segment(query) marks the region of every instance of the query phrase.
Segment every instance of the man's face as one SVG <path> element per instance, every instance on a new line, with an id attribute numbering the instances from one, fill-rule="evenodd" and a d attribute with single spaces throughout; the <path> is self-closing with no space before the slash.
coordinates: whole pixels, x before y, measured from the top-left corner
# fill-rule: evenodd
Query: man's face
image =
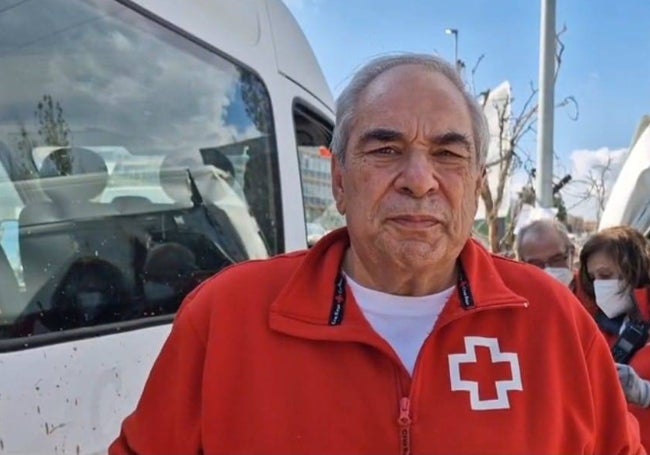
<path id="1" fill-rule="evenodd" d="M 524 237 L 520 246 L 520 259 L 524 262 L 534 265 L 540 268 L 571 268 L 572 258 L 567 246 L 558 233 L 553 230 L 547 230 L 540 233 L 530 234 Z"/>
<path id="2" fill-rule="evenodd" d="M 356 120 L 352 126 L 344 164 L 334 159 L 332 173 L 334 194 L 339 211 L 345 214 L 353 248 L 360 259 L 378 264 L 389 263 L 410 269 L 454 262 L 471 234 L 483 173 L 477 162 L 470 114 L 463 96 L 453 84 L 443 76 L 414 65 L 406 65 L 391 69 L 378 77 L 365 89 L 357 106 Z"/>

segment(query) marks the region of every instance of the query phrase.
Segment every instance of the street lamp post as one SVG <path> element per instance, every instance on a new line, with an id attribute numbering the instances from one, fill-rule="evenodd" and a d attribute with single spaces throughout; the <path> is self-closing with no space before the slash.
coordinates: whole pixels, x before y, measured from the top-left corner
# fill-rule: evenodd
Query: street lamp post
<path id="1" fill-rule="evenodd" d="M 553 172 L 554 97 L 555 53 L 555 46 L 556 34 L 555 30 L 556 12 L 556 0 L 541 0 L 541 14 L 539 68 L 539 107 L 537 149 L 537 164 L 536 191 L 538 205 L 545 208 L 550 208 L 553 204 L 552 182 Z"/>
<path id="2" fill-rule="evenodd" d="M 455 36 L 454 37 L 454 61 L 457 69 L 460 69 L 459 61 L 458 56 L 458 29 L 452 28 L 448 28 L 444 30 L 446 34 Z"/>

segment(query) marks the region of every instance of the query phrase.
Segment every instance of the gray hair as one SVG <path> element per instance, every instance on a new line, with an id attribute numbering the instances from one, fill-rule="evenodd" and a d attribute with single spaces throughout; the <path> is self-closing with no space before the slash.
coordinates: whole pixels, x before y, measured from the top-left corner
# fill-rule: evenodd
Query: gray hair
<path id="1" fill-rule="evenodd" d="M 515 249 L 517 259 L 522 260 L 521 251 L 522 245 L 526 237 L 535 236 L 539 236 L 548 232 L 556 232 L 566 247 L 568 252 L 572 252 L 575 248 L 569 237 L 567 229 L 565 225 L 556 219 L 540 219 L 532 222 L 521 229 L 517 235 Z"/>
<path id="2" fill-rule="evenodd" d="M 463 95 L 470 113 L 472 123 L 473 137 L 478 165 L 482 168 L 485 164 L 489 142 L 489 132 L 487 122 L 482 108 L 473 96 L 466 90 L 465 85 L 456 69 L 444 60 L 435 56 L 424 54 L 410 54 L 410 53 L 378 57 L 365 64 L 353 77 L 348 85 L 339 96 L 336 103 L 336 122 L 330 147 L 333 153 L 340 161 L 344 163 L 345 153 L 356 114 L 356 108 L 362 94 L 372 81 L 385 72 L 395 67 L 407 65 L 416 65 L 429 70 L 433 73 L 439 73 L 453 83 Z"/>

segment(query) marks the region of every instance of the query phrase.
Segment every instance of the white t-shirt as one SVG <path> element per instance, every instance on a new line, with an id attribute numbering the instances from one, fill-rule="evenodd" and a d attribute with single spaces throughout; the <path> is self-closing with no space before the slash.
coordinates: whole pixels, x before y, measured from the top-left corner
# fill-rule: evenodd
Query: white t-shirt
<path id="1" fill-rule="evenodd" d="M 453 286 L 439 293 L 418 297 L 402 296 L 385 293 L 370 289 L 362 286 L 346 275 L 347 282 L 356 300 L 364 315 L 372 327 L 382 338 L 386 340 L 396 353 L 409 373 L 412 375 L 418 354 L 424 342 L 434 326 L 445 304 L 455 289 Z"/>

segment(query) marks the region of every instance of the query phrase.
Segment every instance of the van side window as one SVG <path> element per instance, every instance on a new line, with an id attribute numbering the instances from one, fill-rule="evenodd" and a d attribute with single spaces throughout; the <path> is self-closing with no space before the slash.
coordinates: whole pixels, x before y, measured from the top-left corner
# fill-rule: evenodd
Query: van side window
<path id="1" fill-rule="evenodd" d="M 16 278 L 21 304 L 0 312 L 0 351 L 23 348 L 153 324 L 168 323 L 187 293 L 204 280 L 231 264 L 284 252 L 278 159 L 270 95 L 259 76 L 244 66 L 118 2 L 60 1 L 45 0 L 36 2 L 17 2 L 0 16 L 1 35 L 12 38 L 0 55 L 0 86 L 4 95 L 0 99 L 0 156 L 5 173 L 0 174 L 0 192 L 0 217 L 14 223 L 1 225 L 3 249 Z M 0 297 L 6 297 L 6 290 L 0 287 Z"/>
<path id="2" fill-rule="evenodd" d="M 331 187 L 331 155 L 329 149 L 333 126 L 312 110 L 301 103 L 295 103 L 293 114 L 296 135 L 297 151 L 299 159 L 307 241 L 310 246 L 321 237 L 329 231 L 344 225 L 345 220 L 338 212 L 335 205 Z"/>

